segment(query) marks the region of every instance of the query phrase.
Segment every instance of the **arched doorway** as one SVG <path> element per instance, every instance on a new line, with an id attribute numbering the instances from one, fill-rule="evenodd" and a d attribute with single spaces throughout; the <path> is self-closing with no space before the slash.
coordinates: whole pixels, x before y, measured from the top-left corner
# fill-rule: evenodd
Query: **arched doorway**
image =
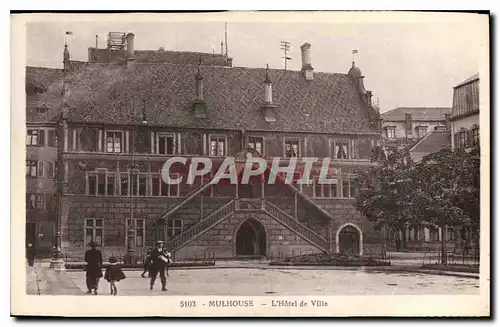
<path id="1" fill-rule="evenodd" d="M 337 250 L 338 253 L 348 253 L 358 255 L 362 255 L 363 243 L 361 230 L 356 225 L 352 224 L 346 224 L 341 226 L 337 232 L 336 238 Z"/>
<path id="2" fill-rule="evenodd" d="M 267 253 L 266 234 L 265 230 L 261 223 L 254 219 L 248 219 L 240 225 L 236 233 L 236 256 L 266 256 Z"/>

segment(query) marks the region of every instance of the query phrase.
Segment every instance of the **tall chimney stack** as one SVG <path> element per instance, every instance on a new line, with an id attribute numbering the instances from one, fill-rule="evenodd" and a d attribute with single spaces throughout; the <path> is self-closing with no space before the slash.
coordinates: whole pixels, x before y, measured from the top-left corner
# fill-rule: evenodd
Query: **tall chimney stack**
<path id="1" fill-rule="evenodd" d="M 311 62 L 311 53 L 310 55 L 311 44 L 307 42 L 301 46 L 302 67 L 302 69 L 301 69 L 304 73 L 305 79 L 308 80 L 312 80 L 313 78 L 313 68 Z"/>
<path id="2" fill-rule="evenodd" d="M 264 82 L 265 90 L 265 103 L 268 104 L 272 104 L 272 83 L 269 74 L 269 65 L 267 65 L 266 69 L 266 73 Z"/>
<path id="3" fill-rule="evenodd" d="M 132 60 L 135 58 L 134 45 L 134 34 L 132 33 L 128 33 L 126 36 L 126 42 L 127 54 L 127 58 L 128 60 Z"/>

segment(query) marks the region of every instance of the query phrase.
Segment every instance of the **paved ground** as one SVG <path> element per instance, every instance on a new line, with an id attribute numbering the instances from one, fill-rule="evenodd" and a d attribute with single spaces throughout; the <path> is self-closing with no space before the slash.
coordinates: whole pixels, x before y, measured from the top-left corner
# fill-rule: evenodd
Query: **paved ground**
<path id="1" fill-rule="evenodd" d="M 140 277 L 140 271 L 125 271 L 127 278 L 118 285 L 119 295 L 244 295 L 252 296 L 267 295 L 357 295 L 361 294 L 380 295 L 396 294 L 401 295 L 428 294 L 479 294 L 479 280 L 468 274 L 455 273 L 451 276 L 436 275 L 431 271 L 419 273 L 410 264 L 405 272 L 404 267 L 390 267 L 384 270 L 376 268 L 357 269 L 332 267 L 269 267 L 266 262 L 237 262 L 217 262 L 217 268 L 171 270 L 168 280 L 168 292 L 161 292 L 159 279 L 154 291 L 149 291 L 149 280 Z M 33 267 L 27 267 L 27 294 L 80 295 L 86 291 L 84 271 L 69 271 L 58 273 L 49 268 L 49 261 L 40 261 Z M 107 296 L 109 292 L 108 283 L 101 279 L 100 286 L 100 295 Z"/>
<path id="2" fill-rule="evenodd" d="M 160 284 L 158 280 L 154 291 L 148 290 L 149 280 L 141 278 L 139 271 L 126 271 L 127 279 L 119 283 L 119 295 L 256 295 L 297 295 L 370 294 L 375 295 L 402 294 L 477 294 L 479 290 L 479 280 L 467 278 L 409 273 L 342 270 L 303 270 L 281 269 L 222 269 L 203 269 L 177 270 L 171 271 L 168 280 L 168 292 L 160 292 Z M 85 289 L 85 283 L 84 272 L 68 272 L 70 277 L 83 293 Z M 101 294 L 108 294 L 108 283 L 101 280 Z"/>

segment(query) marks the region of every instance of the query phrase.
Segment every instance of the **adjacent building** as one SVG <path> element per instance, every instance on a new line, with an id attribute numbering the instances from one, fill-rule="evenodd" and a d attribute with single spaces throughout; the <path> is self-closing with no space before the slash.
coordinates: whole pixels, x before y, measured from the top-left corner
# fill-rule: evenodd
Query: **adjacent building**
<path id="1" fill-rule="evenodd" d="M 453 94 L 453 103 L 452 114 L 450 118 L 452 138 L 452 149 L 461 148 L 470 148 L 479 145 L 479 75 L 476 74 L 454 87 Z"/>
<path id="2" fill-rule="evenodd" d="M 37 246 L 39 256 L 50 256 L 55 233 L 55 223 L 57 219 L 57 201 L 56 166 L 58 159 L 58 140 L 56 132 L 60 109 L 47 107 L 44 101 L 40 101 L 50 89 L 54 82 L 62 79 L 63 73 L 61 69 L 56 69 L 33 67 L 26 67 L 26 94 L 27 98 L 26 119 L 27 134 L 26 139 L 26 242 Z"/>
<path id="3" fill-rule="evenodd" d="M 101 245 L 105 255 L 141 254 L 158 239 L 164 240 L 176 257 L 200 257 L 209 252 L 219 258 L 285 255 L 315 252 L 346 252 L 365 254 L 382 250 L 383 238 L 355 208 L 357 172 L 373 165 L 370 161 L 371 148 L 380 144 L 380 114 L 372 105 L 371 92 L 365 90 L 362 73 L 354 63 L 347 74 L 315 72 L 310 59 L 311 44 L 302 45 L 302 71 L 235 67 L 227 55 L 170 52 L 165 50 L 139 51 L 134 50 L 134 34 L 109 34 L 107 49 L 89 48 L 89 62 L 72 62 L 65 48 L 63 72 L 37 98 L 37 105 L 59 113 L 54 118 L 59 144 L 50 160 L 57 157 L 58 203 L 57 212 L 61 227 L 62 251 L 71 258 L 81 257 L 87 243 L 93 240 Z M 308 157 L 331 158 L 328 173 L 334 184 L 318 184 L 319 166 L 313 166 L 313 177 L 310 185 L 287 184 L 280 180 L 274 185 L 265 182 L 273 158 L 280 158 L 282 165 Z M 164 183 L 160 175 L 165 160 L 174 156 L 187 158 L 188 163 L 198 157 L 210 157 L 213 165 L 208 178 L 196 180 L 194 185 Z M 251 156 L 262 156 L 270 165 L 261 176 L 251 177 L 249 184 L 232 184 L 222 180 L 215 185 L 210 184 L 215 172 L 227 156 L 234 156 L 237 160 Z M 171 177 L 187 177 L 188 171 L 180 163 L 171 169 Z"/>
<path id="4" fill-rule="evenodd" d="M 382 137 L 384 144 L 393 146 L 402 147 L 412 146 L 429 133 L 433 131 L 437 128 L 445 127 L 448 119 L 451 113 L 451 108 L 439 107 L 398 107 L 381 114 L 382 124 Z"/>

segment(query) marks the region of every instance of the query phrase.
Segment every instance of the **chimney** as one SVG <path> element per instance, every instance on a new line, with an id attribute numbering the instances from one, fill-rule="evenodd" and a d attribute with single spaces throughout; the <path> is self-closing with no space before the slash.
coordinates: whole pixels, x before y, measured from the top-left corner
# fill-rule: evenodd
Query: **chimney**
<path id="1" fill-rule="evenodd" d="M 198 66 L 198 70 L 195 76 L 196 86 L 196 92 L 195 99 L 199 101 L 204 101 L 203 90 L 203 77 L 201 74 L 200 70 L 200 66 Z"/>
<path id="2" fill-rule="evenodd" d="M 272 104 L 272 83 L 269 74 L 269 65 L 267 65 L 265 78 L 264 82 L 265 94 L 265 103 L 268 104 Z"/>
<path id="3" fill-rule="evenodd" d="M 266 69 L 266 73 L 264 83 L 264 92 L 265 90 L 264 99 L 264 105 L 262 109 L 264 118 L 266 122 L 271 123 L 276 122 L 275 107 L 273 104 L 272 88 L 272 84 L 269 73 L 269 65 L 267 65 Z"/>
<path id="4" fill-rule="evenodd" d="M 305 79 L 308 80 L 313 80 L 313 68 L 311 64 L 311 56 L 310 54 L 311 44 L 306 42 L 301 47 L 302 67 L 302 69 L 301 69 L 304 73 Z"/>
<path id="5" fill-rule="evenodd" d="M 132 60 L 135 58 L 134 53 L 134 34 L 132 33 L 128 33 L 126 36 L 126 40 L 127 58 L 128 60 Z"/>
<path id="6" fill-rule="evenodd" d="M 406 113 L 405 116 L 405 130 L 407 135 L 411 135 L 413 134 L 412 127 L 412 114 Z"/>
<path id="7" fill-rule="evenodd" d="M 204 101 L 204 96 L 203 77 L 201 71 L 202 59 L 200 58 L 197 72 L 195 76 L 195 98 L 193 103 L 194 117 L 203 119 L 207 117 L 206 105 Z"/>

